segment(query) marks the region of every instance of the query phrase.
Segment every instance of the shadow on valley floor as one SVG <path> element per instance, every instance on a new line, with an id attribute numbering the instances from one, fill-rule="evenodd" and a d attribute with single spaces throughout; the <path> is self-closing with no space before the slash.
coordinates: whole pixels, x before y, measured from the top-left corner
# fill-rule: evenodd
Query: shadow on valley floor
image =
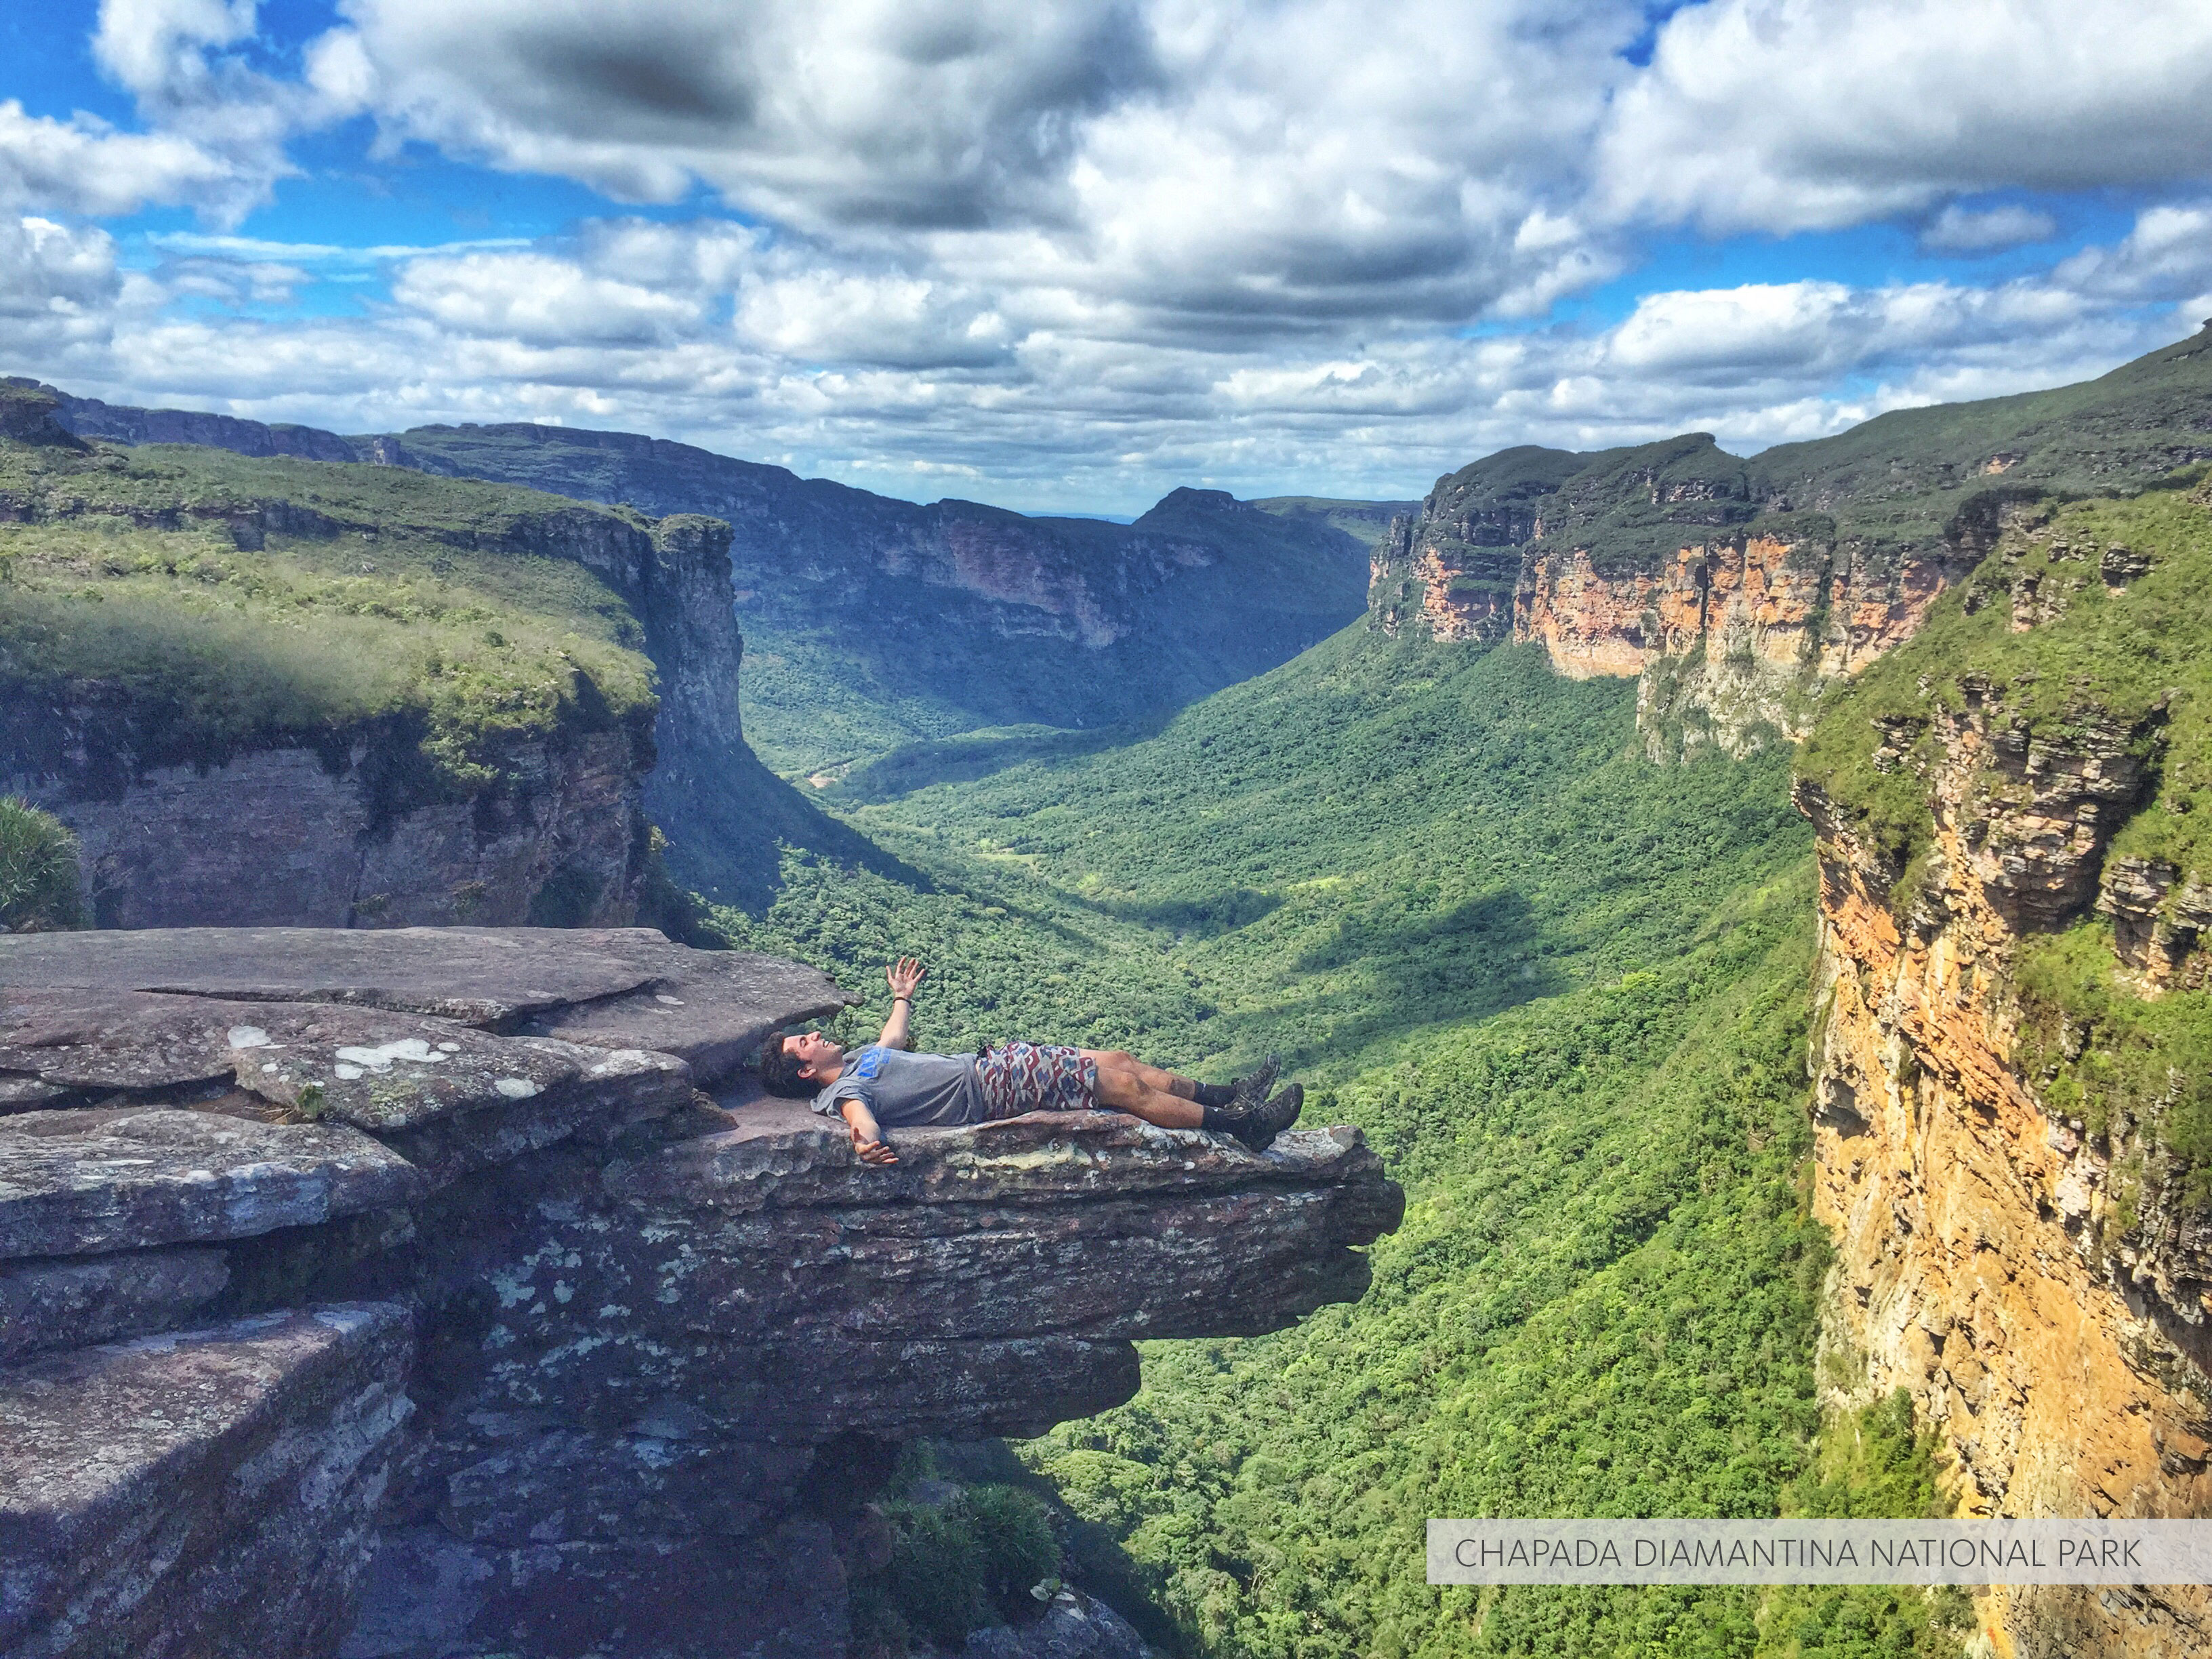
<path id="1" fill-rule="evenodd" d="M 1130 745 L 1158 735 L 1180 710 L 1166 708 L 1133 720 L 1092 728 L 1066 728 L 1036 724 L 985 728 L 946 738 L 908 743 L 854 767 L 824 791 L 825 799 L 857 805 L 879 804 L 936 784 L 974 781 L 1025 762 L 1064 760 Z"/>
<path id="2" fill-rule="evenodd" d="M 1295 1000 L 1261 1010 L 1220 1014 L 1212 1036 L 1236 1033 L 1227 1050 L 1240 1054 L 1249 1046 L 1276 1048 L 1292 1064 L 1324 1068 L 1362 1056 L 1377 1042 L 1490 1015 L 1572 989 L 1600 969 L 1586 940 L 1571 939 L 1548 927 L 1522 893 L 1501 888 L 1437 912 L 1407 915 L 1397 896 L 1384 896 L 1340 916 L 1292 957 L 1290 988 Z"/>
<path id="3" fill-rule="evenodd" d="M 1153 902 L 1105 901 L 1095 905 L 1101 913 L 1141 926 L 1170 931 L 1180 937 L 1213 939 L 1254 924 L 1281 908 L 1285 901 L 1282 896 L 1238 885 L 1196 899 L 1161 900 Z"/>
<path id="4" fill-rule="evenodd" d="M 673 878 L 712 902 L 731 906 L 755 916 L 764 915 L 784 884 L 784 854 L 795 851 L 842 866 L 864 869 L 924 894 L 937 890 L 929 876 L 883 848 L 864 834 L 821 810 L 801 790 L 780 778 L 748 750 L 742 750 L 711 775 L 684 781 L 656 771 L 647 785 L 647 810 L 668 840 L 667 863 Z"/>

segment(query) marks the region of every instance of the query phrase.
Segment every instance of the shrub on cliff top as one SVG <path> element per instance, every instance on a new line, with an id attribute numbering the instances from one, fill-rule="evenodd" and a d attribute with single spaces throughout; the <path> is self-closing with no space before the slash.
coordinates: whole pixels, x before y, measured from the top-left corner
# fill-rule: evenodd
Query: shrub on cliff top
<path id="1" fill-rule="evenodd" d="M 78 842 L 57 818 L 18 799 L 0 798 L 0 929 L 11 932 L 79 928 L 83 923 Z"/>

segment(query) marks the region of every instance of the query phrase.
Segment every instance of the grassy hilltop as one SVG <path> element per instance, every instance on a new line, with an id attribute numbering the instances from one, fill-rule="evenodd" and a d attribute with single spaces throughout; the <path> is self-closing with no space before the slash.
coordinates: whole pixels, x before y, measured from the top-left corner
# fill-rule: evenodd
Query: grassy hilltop
<path id="1" fill-rule="evenodd" d="M 366 466 L 247 458 L 191 445 L 125 449 L 0 440 L 0 688 L 9 699 L 94 696 L 128 711 L 139 726 L 144 761 L 211 760 L 256 742 L 314 738 L 367 720 L 400 716 L 422 728 L 423 754 L 450 782 L 466 784 L 490 739 L 571 720 L 651 720 L 653 687 L 638 623 L 617 594 L 574 562 L 522 553 L 514 544 L 549 515 L 593 515 L 596 511 L 557 498 Z"/>

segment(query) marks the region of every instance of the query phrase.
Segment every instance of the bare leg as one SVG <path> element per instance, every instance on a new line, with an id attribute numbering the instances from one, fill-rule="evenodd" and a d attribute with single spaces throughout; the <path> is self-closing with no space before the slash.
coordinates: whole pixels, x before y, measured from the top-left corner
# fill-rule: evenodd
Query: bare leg
<path id="1" fill-rule="evenodd" d="M 1132 1075 L 1148 1090 L 1175 1096 L 1186 1101 L 1194 1100 L 1198 1085 L 1194 1080 L 1145 1063 L 1127 1052 L 1079 1049 L 1079 1053 L 1097 1066 L 1102 1079 L 1109 1070 Z"/>
<path id="2" fill-rule="evenodd" d="M 1158 1126 L 1181 1128 L 1202 1127 L 1204 1111 L 1194 1101 L 1169 1091 L 1147 1086 L 1137 1072 L 1100 1065 L 1096 1097 L 1103 1107 L 1129 1113 Z M 1156 1075 L 1170 1076 L 1146 1066 Z"/>

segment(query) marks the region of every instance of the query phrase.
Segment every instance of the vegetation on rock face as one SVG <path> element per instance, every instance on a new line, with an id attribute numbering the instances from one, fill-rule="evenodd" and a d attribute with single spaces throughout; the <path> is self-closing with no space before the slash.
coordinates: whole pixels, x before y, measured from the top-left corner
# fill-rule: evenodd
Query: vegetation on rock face
<path id="1" fill-rule="evenodd" d="M 1411 501 L 1354 501 L 1304 496 L 1286 496 L 1252 500 L 1248 505 L 1282 518 L 1322 523 L 1351 536 L 1365 546 L 1372 550 L 1386 532 L 1392 519 L 1418 513 L 1421 503 Z"/>
<path id="2" fill-rule="evenodd" d="M 84 924 L 79 849 L 75 836 L 55 817 L 14 798 L 0 798 L 0 929 L 13 932 L 76 928 Z"/>
<path id="3" fill-rule="evenodd" d="M 2087 501 L 2023 513 L 1962 589 L 1940 601 L 1922 634 L 1868 670 L 1820 721 L 1799 763 L 1858 833 L 1901 875 L 1898 902 L 1908 902 L 1934 832 L 1930 780 L 1945 758 L 1944 727 L 1974 710 L 2009 748 L 2062 753 L 2089 734 L 2126 744 L 2150 777 L 2103 856 L 2140 860 L 2166 883 L 2160 914 L 2170 927 L 2192 885 L 2212 883 L 2212 641 L 2203 596 L 2212 589 L 2212 496 L 2197 472 L 2130 499 Z M 2212 992 L 2181 988 L 2157 995 L 2124 971 L 2108 923 L 2077 914 L 2059 933 L 2028 930 L 2021 945 L 2015 985 L 2023 1017 L 2014 1060 L 2054 1115 L 2081 1119 L 2094 1135 L 2143 1136 L 2185 1209 L 2212 1206 Z M 1987 769 L 1967 782 L 1978 799 L 2004 805 L 2022 786 Z"/>
<path id="4" fill-rule="evenodd" d="M 1062 1559 L 1046 1504 L 1032 1493 L 1000 1483 L 958 1485 L 933 1478 L 929 1458 L 909 1447 L 876 1510 L 887 1536 L 877 1540 L 884 1559 L 873 1571 L 860 1571 L 853 1589 L 854 1644 L 862 1653 L 902 1652 L 914 1641 L 957 1644 L 972 1630 L 998 1624 L 1025 1622 L 1042 1610 L 1039 1586 L 1057 1587 Z"/>
<path id="5" fill-rule="evenodd" d="M 1375 1246 L 1373 1292 L 1270 1338 L 1145 1345 L 1146 1389 L 1127 1407 L 1060 1428 L 1022 1451 L 1072 1516 L 1071 1571 L 1176 1650 L 1224 1656 L 1634 1652 L 1852 1656 L 1955 1651 L 1921 1596 L 1852 1589 L 1800 1607 L 1742 1589 L 1436 1590 L 1424 1583 L 1419 1526 L 1431 1515 L 1775 1515 L 1806 1488 L 1895 1502 L 1896 1473 L 1822 1464 L 1813 1381 L 1814 1313 L 1826 1248 L 1795 1182 L 1808 1142 L 1804 1057 L 1812 924 L 1807 829 L 1784 799 L 1784 768 L 1771 758 L 1654 769 L 1632 757 L 1632 687 L 1553 677 L 1537 649 L 1410 647 L 1352 630 L 1269 675 L 1195 705 L 1147 740 L 1091 753 L 1033 752 L 977 780 L 969 757 L 912 751 L 895 777 L 842 798 L 850 819 L 933 878 L 932 891 L 796 860 L 765 916 L 717 915 L 743 941 L 816 960 L 872 997 L 847 1029 L 868 1034 L 886 1012 L 880 964 L 903 948 L 933 964 L 915 1019 L 922 1044 L 956 1052 L 977 1037 L 1023 1036 L 1128 1048 L 1218 1076 L 1273 1048 L 1328 1085 L 1307 1118 L 1362 1124 L 1410 1193 L 1406 1226 Z M 1896 1457 L 1911 1503 L 1927 1484 L 1925 1446 L 1910 1438 Z"/>
<path id="6" fill-rule="evenodd" d="M 465 787 L 481 778 L 486 752 L 502 735 L 652 717 L 653 684 L 637 625 L 618 597 L 578 563 L 522 550 L 549 514 L 592 517 L 574 503 L 378 468 L 246 458 L 190 447 L 96 451 L 0 442 L 0 694 L 127 708 L 149 761 L 206 760 L 278 735 L 310 738 L 377 716 L 404 715 L 419 728 L 424 759 L 448 784 Z"/>

